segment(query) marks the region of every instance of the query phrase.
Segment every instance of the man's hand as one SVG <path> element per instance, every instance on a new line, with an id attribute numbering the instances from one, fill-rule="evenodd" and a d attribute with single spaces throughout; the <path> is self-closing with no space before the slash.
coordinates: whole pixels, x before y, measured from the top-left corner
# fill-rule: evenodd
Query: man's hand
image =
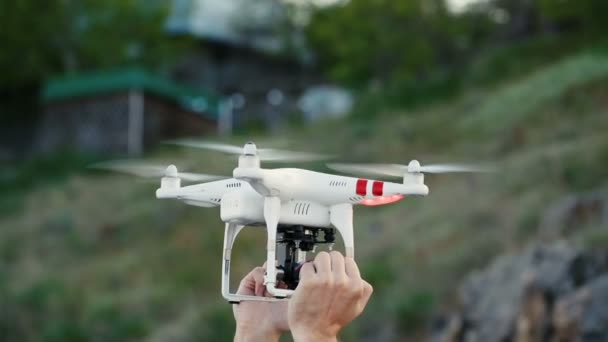
<path id="1" fill-rule="evenodd" d="M 364 309 L 373 291 L 372 286 L 361 278 L 358 267 L 352 258 L 345 258 L 340 253 L 334 251 L 330 253 L 320 252 L 312 263 L 305 263 L 300 270 L 300 280 L 294 294 L 289 301 L 288 314 L 289 327 L 296 342 L 305 341 L 335 341 L 339 331 L 358 316 Z"/>
<path id="2" fill-rule="evenodd" d="M 289 330 L 287 318 L 288 302 L 269 302 L 243 301 L 239 304 L 233 304 L 233 310 L 237 326 L 235 341 L 278 341 L 281 333 Z M 265 271 L 265 267 L 255 267 L 241 282 L 237 293 L 241 295 L 258 296 L 270 296 L 265 287 L 263 281 Z"/>

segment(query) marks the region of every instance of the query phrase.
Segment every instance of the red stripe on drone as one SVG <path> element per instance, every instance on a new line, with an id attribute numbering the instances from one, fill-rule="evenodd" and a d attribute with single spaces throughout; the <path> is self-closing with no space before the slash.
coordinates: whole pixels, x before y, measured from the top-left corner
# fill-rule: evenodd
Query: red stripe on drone
<path id="1" fill-rule="evenodd" d="M 383 188 L 384 182 L 380 181 L 374 181 L 372 189 L 372 194 L 375 196 L 382 196 L 383 194 Z"/>
<path id="2" fill-rule="evenodd" d="M 366 196 L 367 192 L 367 186 L 368 180 L 364 179 L 358 179 L 356 185 L 356 194 L 362 196 Z"/>

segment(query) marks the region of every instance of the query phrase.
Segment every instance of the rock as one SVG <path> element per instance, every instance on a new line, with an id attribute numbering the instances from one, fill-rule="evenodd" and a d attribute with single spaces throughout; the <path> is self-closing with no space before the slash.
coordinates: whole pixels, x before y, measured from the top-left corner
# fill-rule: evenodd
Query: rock
<path id="1" fill-rule="evenodd" d="M 554 240 L 566 236 L 578 227 L 582 227 L 590 223 L 603 224 L 608 224 L 608 195 L 604 192 L 592 192 L 576 195 L 569 195 L 559 200 L 547 209 L 541 221 L 539 232 L 540 237 L 546 240 Z"/>
<path id="2" fill-rule="evenodd" d="M 434 326 L 432 334 L 434 341 L 552 341 L 558 332 L 568 336 L 583 336 L 584 332 L 583 326 L 591 332 L 596 333 L 593 329 L 603 318 L 600 305 L 590 306 L 583 306 L 582 313 L 571 317 L 569 308 L 577 306 L 569 303 L 583 303 L 584 294 L 575 295 L 580 291 L 588 296 L 600 296 L 602 286 L 594 285 L 604 275 L 608 276 L 608 252 L 587 252 L 561 242 L 550 245 L 531 245 L 519 254 L 498 257 L 487 269 L 470 275 L 459 290 L 460 304 L 459 312 L 442 316 Z M 561 311 L 554 309 L 560 304 Z M 583 290 L 588 287 L 595 290 Z M 556 322 L 561 322 L 559 328 Z"/>
<path id="3" fill-rule="evenodd" d="M 608 274 L 598 278 L 574 292 L 558 300 L 555 306 L 555 310 L 553 316 L 553 323 L 556 339 L 560 341 L 569 341 L 573 340 L 588 341 L 608 341 Z"/>

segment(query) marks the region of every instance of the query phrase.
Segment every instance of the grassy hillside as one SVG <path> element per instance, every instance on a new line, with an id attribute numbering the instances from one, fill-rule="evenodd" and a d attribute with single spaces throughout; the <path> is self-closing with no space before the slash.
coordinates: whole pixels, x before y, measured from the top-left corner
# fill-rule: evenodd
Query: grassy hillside
<path id="1" fill-rule="evenodd" d="M 379 208 L 356 207 L 355 216 L 358 258 L 364 275 L 376 289 L 365 315 L 343 333 L 344 341 L 419 339 L 434 311 L 452 304 L 457 284 L 470 270 L 486 265 L 494 255 L 517 249 L 534 237 L 547 207 L 567 195 L 590 191 L 607 191 L 608 179 L 608 57 L 583 53 L 494 89 L 472 91 L 456 101 L 412 112 L 379 113 L 379 120 L 360 122 L 343 121 L 323 123 L 309 128 L 286 132 L 279 140 L 289 137 L 290 148 L 333 153 L 348 161 L 393 162 L 406 163 L 414 157 L 425 163 L 447 161 L 482 161 L 498 166 L 495 174 L 426 176 L 431 193 L 427 198 L 406 198 L 403 202 Z M 231 340 L 233 326 L 230 306 L 221 301 L 219 285 L 223 228 L 216 209 L 209 210 L 153 199 L 157 184 L 78 168 L 67 176 L 4 192 L 1 200 L 6 208 L 0 221 L 0 332 L 10 340 L 32 341 L 127 340 Z M 234 161 L 221 155 L 198 151 L 165 149 L 149 157 L 212 173 L 230 173 Z M 236 245 L 235 280 L 263 260 L 264 230 L 252 229 L 245 231 Z M 568 237 L 583 244 L 608 244 L 608 231 L 591 223 Z M 236 137 L 232 141 L 241 143 L 251 137 Z M 322 164 L 307 166 L 324 171 Z M 40 168 L 35 176 L 45 175 Z"/>

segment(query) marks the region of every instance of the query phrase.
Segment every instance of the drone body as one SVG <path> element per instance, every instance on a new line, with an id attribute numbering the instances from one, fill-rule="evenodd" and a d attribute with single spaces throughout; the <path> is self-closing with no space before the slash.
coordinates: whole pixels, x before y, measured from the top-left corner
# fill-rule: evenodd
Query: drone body
<path id="1" fill-rule="evenodd" d="M 306 252 L 314 250 L 316 243 L 334 243 L 334 230 L 338 230 L 343 240 L 346 257 L 354 257 L 353 205 L 375 206 L 396 202 L 410 195 L 428 195 L 429 189 L 424 183 L 424 172 L 440 173 L 479 171 L 465 166 L 447 165 L 422 166 L 414 159 L 407 165 L 360 165 L 334 164 L 328 166 L 339 171 L 403 177 L 403 183 L 398 183 L 337 175 L 294 168 L 264 169 L 260 167 L 260 160 L 307 159 L 314 155 L 294 152 L 278 152 L 274 150 L 258 150 L 254 143 L 248 143 L 242 148 L 222 144 L 186 142 L 179 144 L 194 147 L 200 147 L 239 155 L 238 167 L 233 170 L 233 178 L 181 187 L 181 179 L 201 181 L 218 177 L 214 176 L 178 172 L 176 167 L 171 165 L 162 172 L 161 187 L 155 192 L 158 199 L 178 199 L 188 204 L 203 207 L 220 207 L 220 216 L 225 225 L 222 274 L 222 294 L 229 302 L 239 302 L 243 300 L 272 301 L 281 300 L 290 296 L 298 281 L 299 266 L 306 261 Z M 264 283 L 268 292 L 275 297 L 244 296 L 230 293 L 229 286 L 231 252 L 235 238 L 245 226 L 265 226 L 267 231 L 267 256 Z M 156 175 L 159 171 L 157 166 L 154 170 L 119 166 L 108 168 L 146 176 Z M 277 244 L 284 247 L 283 254 L 277 263 Z M 280 281 L 288 285 L 287 289 L 278 287 Z M 322 231 L 325 240 L 319 239 Z"/>
<path id="2" fill-rule="evenodd" d="M 280 226 L 304 226 L 303 234 L 316 235 L 316 228 L 327 228 L 332 227 L 339 231 L 344 243 L 346 256 L 354 257 L 353 204 L 384 204 L 400 200 L 406 195 L 428 195 L 428 188 L 423 183 L 423 176 L 412 177 L 404 171 L 404 184 L 334 175 L 294 168 L 272 169 L 261 169 L 255 146 L 251 143 L 244 146 L 243 153 L 239 158 L 239 166 L 233 170 L 233 179 L 219 181 L 185 187 L 181 187 L 175 169 L 167 170 L 166 176 L 161 179 L 161 186 L 157 191 L 157 198 L 169 198 L 180 199 L 190 204 L 202 206 L 220 206 L 221 218 L 226 224 L 223 265 L 222 292 L 227 301 L 236 302 L 252 298 L 231 294 L 228 287 L 231 249 L 236 236 L 244 226 L 266 224 L 268 237 L 265 285 L 270 294 L 278 298 L 284 298 L 292 294 L 294 290 L 278 288 L 276 258 L 277 233 Z M 302 250 L 298 250 L 295 254 L 299 261 L 303 261 Z M 301 240 L 299 238 L 293 246 L 297 251 Z"/>
<path id="3" fill-rule="evenodd" d="M 342 204 L 356 205 L 360 204 L 370 206 L 392 203 L 402 199 L 406 195 L 426 195 L 429 189 L 423 184 L 403 184 L 334 175 L 300 169 L 286 169 L 260 169 L 255 171 L 263 173 L 263 186 L 270 190 L 270 196 L 280 198 L 282 205 L 278 223 L 319 227 L 327 227 L 331 224 L 330 219 L 331 207 Z M 247 225 L 265 224 L 264 213 L 264 196 L 254 189 L 249 182 L 234 178 L 189 186 L 180 187 L 179 178 L 163 177 L 161 186 L 156 193 L 158 199 L 177 199 L 191 205 L 203 207 L 221 207 L 221 218 L 223 222 Z M 236 173 L 244 171 L 237 169 Z"/>

